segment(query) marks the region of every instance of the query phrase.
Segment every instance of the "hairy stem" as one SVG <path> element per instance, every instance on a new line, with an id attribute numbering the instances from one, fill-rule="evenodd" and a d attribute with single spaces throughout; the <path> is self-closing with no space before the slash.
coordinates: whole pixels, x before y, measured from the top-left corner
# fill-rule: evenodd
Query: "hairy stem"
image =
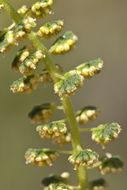
<path id="1" fill-rule="evenodd" d="M 75 116 L 70 98 L 68 97 L 63 97 L 62 102 L 67 119 L 70 127 L 70 129 L 72 140 L 73 152 L 76 152 L 82 149 L 81 142 L 80 134 L 78 124 L 77 124 Z M 39 39 L 36 33 L 31 31 L 27 36 L 33 45 L 36 49 L 40 49 L 45 56 L 43 60 L 45 64 L 47 69 L 51 76 L 54 82 L 55 82 L 60 78 L 62 78 L 62 75 L 59 74 L 56 69 L 55 65 L 52 60 L 49 52 L 47 49 Z M 88 190 L 88 185 L 87 172 L 85 167 L 79 167 L 77 170 L 77 175 L 80 187 L 80 190 Z M 22 18 L 21 17 L 6 0 L 0 0 L 0 4 L 1 3 L 4 5 L 5 9 L 10 15 L 15 22 L 15 23 L 19 23 L 20 22 Z"/>

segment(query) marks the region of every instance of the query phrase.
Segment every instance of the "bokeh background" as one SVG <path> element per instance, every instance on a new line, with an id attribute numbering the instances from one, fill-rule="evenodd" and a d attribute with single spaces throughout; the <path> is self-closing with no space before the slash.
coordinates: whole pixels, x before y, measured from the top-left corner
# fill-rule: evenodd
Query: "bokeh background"
<path id="1" fill-rule="evenodd" d="M 65 25 L 63 32 L 67 30 L 72 30 L 79 38 L 76 48 L 71 52 L 62 56 L 52 56 L 55 62 L 62 65 L 66 71 L 85 61 L 101 57 L 105 63 L 103 71 L 92 79 L 85 82 L 85 85 L 76 94 L 72 99 L 75 110 L 79 109 L 84 105 L 95 105 L 101 109 L 101 114 L 96 122 L 88 124 L 88 126 L 95 126 L 101 123 L 111 122 L 114 121 L 120 123 L 122 127 L 122 131 L 119 138 L 107 146 L 105 150 L 102 150 L 100 146 L 90 140 L 90 134 L 83 134 L 82 139 L 85 147 L 94 149 L 102 155 L 106 152 L 110 152 L 115 155 L 120 154 L 125 163 L 125 167 L 122 173 L 111 174 L 104 176 L 110 185 L 107 189 L 112 190 L 127 190 L 127 185 L 126 181 L 127 177 L 126 166 L 127 155 L 126 130 L 127 116 L 126 112 L 127 106 L 127 79 L 126 75 L 127 71 L 127 25 L 126 21 L 127 15 L 127 0 L 112 0 L 108 1 L 104 0 L 80 0 L 76 1 L 72 0 L 55 0 L 53 8 L 54 14 L 48 16 L 46 19 L 39 21 L 39 27 L 46 21 L 54 19 L 64 19 Z M 68 170 L 71 172 L 73 181 L 75 176 L 72 165 L 67 162 L 67 157 L 62 155 L 52 167 L 39 168 L 35 166 L 29 166 L 25 165 L 24 154 L 27 148 L 51 147 L 56 148 L 49 140 L 42 140 L 36 132 L 35 130 L 35 126 L 31 124 L 27 116 L 28 113 L 34 105 L 47 102 L 57 102 L 59 105 L 59 99 L 53 92 L 53 88 L 51 85 L 45 86 L 40 85 L 37 90 L 28 95 L 24 95 L 12 94 L 9 89 L 10 84 L 19 77 L 19 74 L 15 73 L 11 70 L 11 63 L 15 55 L 16 51 L 19 47 L 14 47 L 6 54 L 0 57 L 0 126 L 0 179 L 0 189 L 11 190 L 36 190 L 42 189 L 41 184 L 41 179 L 51 173 L 60 173 Z M 12 22 L 6 12 L 0 12 L 0 29 L 9 25 Z M 12 0 L 8 0 L 15 8 L 19 8 L 23 4 L 30 5 L 34 0 L 24 0 L 20 1 Z M 89 179 L 91 180 L 100 177 L 99 172 L 95 169 L 89 171 Z M 63 118 L 64 114 L 60 111 L 54 115 L 53 120 Z M 48 48 L 54 39 L 49 42 L 44 41 Z M 65 149 L 69 149 L 71 147 L 66 145 Z M 24 43 L 22 41 L 21 47 Z"/>

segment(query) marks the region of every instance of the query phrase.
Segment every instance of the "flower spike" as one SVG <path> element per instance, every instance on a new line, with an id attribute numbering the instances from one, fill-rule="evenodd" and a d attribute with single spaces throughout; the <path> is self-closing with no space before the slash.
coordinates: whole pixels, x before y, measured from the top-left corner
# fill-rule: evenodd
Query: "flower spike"
<path id="1" fill-rule="evenodd" d="M 100 113 L 99 109 L 93 106 L 87 106 L 77 112 L 76 115 L 76 119 L 78 123 L 83 124 L 84 124 L 91 120 L 95 120 L 99 114 Z"/>
<path id="2" fill-rule="evenodd" d="M 36 131 L 38 131 L 40 136 L 41 136 L 41 138 L 47 137 L 48 138 L 55 138 L 65 134 L 67 131 L 67 129 L 65 123 L 61 121 L 54 121 L 48 124 L 42 125 L 41 125 L 36 128 Z"/>
<path id="3" fill-rule="evenodd" d="M 49 51 L 54 54 L 58 54 L 65 53 L 69 51 L 70 51 L 71 47 L 75 44 L 77 40 L 77 36 L 72 33 L 71 31 L 68 31 L 63 34 L 65 35 L 60 36 L 54 43 L 50 49 Z"/>
<path id="4" fill-rule="evenodd" d="M 25 155 L 26 161 L 27 164 L 31 164 L 41 166 L 53 165 L 51 164 L 56 160 L 59 155 L 58 152 L 47 149 L 28 149 Z"/>
<path id="5" fill-rule="evenodd" d="M 58 93 L 60 97 L 67 96 L 69 96 L 73 95 L 77 88 L 81 87 L 83 84 L 83 80 L 85 79 L 74 70 L 71 71 L 66 73 L 65 72 L 64 79 L 62 79 L 54 85 L 55 94 L 56 93 Z"/>
<path id="6" fill-rule="evenodd" d="M 22 94 L 27 93 L 31 93 L 31 91 L 37 88 L 39 82 L 39 78 L 38 75 L 32 75 L 28 76 L 25 76 L 13 82 L 10 88 L 13 93 L 20 93 Z"/>
<path id="7" fill-rule="evenodd" d="M 96 142 L 102 145 L 103 146 L 108 143 L 117 138 L 119 133 L 120 133 L 121 129 L 119 124 L 117 123 L 113 123 L 109 124 L 104 124 L 100 125 L 97 127 L 92 129 L 92 139 Z"/>
<path id="8" fill-rule="evenodd" d="M 41 38 L 45 38 L 48 39 L 54 35 L 57 35 L 61 30 L 64 24 L 62 20 L 58 20 L 56 21 L 52 21 L 47 23 L 39 29 L 38 34 Z"/>
<path id="9" fill-rule="evenodd" d="M 77 67 L 76 68 L 78 72 L 82 75 L 87 78 L 91 78 L 92 77 L 96 74 L 99 73 L 103 66 L 103 62 L 100 58 L 98 59 L 84 63 L 80 65 Z"/>
<path id="10" fill-rule="evenodd" d="M 98 160 L 99 155 L 95 152 L 94 152 L 90 149 L 84 149 L 86 150 L 82 150 L 78 152 L 71 155 L 68 159 L 75 167 L 75 168 L 79 168 L 77 167 L 82 166 L 89 167 L 89 168 L 93 166 L 93 164 L 97 162 Z"/>
<path id="11" fill-rule="evenodd" d="M 30 119 L 31 119 L 33 123 L 41 124 L 49 121 L 49 120 L 52 116 L 54 112 L 56 109 L 56 105 L 53 103 L 44 103 L 46 104 L 37 105 L 33 107 L 33 108 L 28 115 Z"/>

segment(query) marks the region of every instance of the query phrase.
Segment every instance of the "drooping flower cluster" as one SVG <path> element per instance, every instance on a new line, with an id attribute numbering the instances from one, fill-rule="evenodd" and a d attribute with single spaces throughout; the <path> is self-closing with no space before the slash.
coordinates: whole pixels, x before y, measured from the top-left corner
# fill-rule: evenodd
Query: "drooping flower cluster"
<path id="1" fill-rule="evenodd" d="M 107 185 L 106 181 L 102 178 L 95 180 L 90 183 L 90 186 L 91 190 L 104 190 L 107 186 Z"/>

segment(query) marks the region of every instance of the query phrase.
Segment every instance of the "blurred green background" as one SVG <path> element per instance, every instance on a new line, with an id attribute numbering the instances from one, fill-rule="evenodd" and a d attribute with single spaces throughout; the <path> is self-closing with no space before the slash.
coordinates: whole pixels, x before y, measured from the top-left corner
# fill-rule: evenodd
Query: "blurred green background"
<path id="1" fill-rule="evenodd" d="M 126 75 L 127 71 L 127 25 L 126 21 L 127 15 L 127 0 L 76 0 L 55 0 L 53 8 L 54 14 L 49 16 L 44 20 L 39 21 L 39 26 L 41 26 L 45 21 L 55 19 L 64 19 L 65 25 L 63 31 L 68 30 L 72 30 L 79 38 L 76 48 L 74 51 L 62 56 L 52 56 L 55 62 L 62 65 L 66 71 L 85 61 L 101 57 L 105 63 L 103 71 L 92 79 L 85 82 L 85 85 L 76 94 L 72 99 L 75 110 L 79 109 L 84 105 L 95 105 L 101 109 L 101 114 L 96 122 L 88 124 L 88 126 L 95 126 L 101 123 L 112 122 L 112 121 L 119 122 L 122 127 L 122 131 L 118 139 L 107 146 L 105 150 L 102 150 L 100 146 L 90 140 L 90 134 L 83 134 L 82 139 L 85 147 L 94 149 L 101 154 L 105 152 L 110 152 L 113 154 L 119 154 L 126 163 L 127 156 L 126 145 L 126 131 L 127 115 L 126 113 L 127 103 L 126 99 L 127 95 L 127 79 Z M 31 94 L 25 95 L 12 94 L 9 89 L 10 84 L 19 77 L 19 74 L 15 73 L 11 70 L 11 63 L 15 55 L 16 51 L 19 47 L 14 47 L 7 53 L 0 57 L 0 84 L 1 88 L 0 95 L 0 115 L 1 121 L 0 144 L 0 189 L 9 190 L 36 190 L 42 189 L 40 183 L 43 177 L 48 175 L 50 173 L 60 173 L 64 171 L 70 171 L 72 175 L 72 181 L 75 177 L 72 165 L 67 162 L 67 157 L 62 155 L 52 167 L 39 168 L 35 166 L 29 166 L 25 165 L 24 154 L 27 148 L 52 147 L 57 148 L 59 147 L 53 145 L 49 140 L 42 140 L 36 132 L 35 130 L 35 126 L 31 124 L 27 116 L 28 113 L 34 105 L 51 101 L 59 103 L 58 97 L 54 95 L 52 85 L 44 86 L 40 85 L 38 89 Z M 112 190 L 126 190 L 127 188 L 126 182 L 127 176 L 125 163 L 125 167 L 122 173 L 111 174 L 104 176 L 110 185 L 107 189 Z M 7 14 L 3 10 L 0 14 L 0 29 L 9 25 L 11 21 Z M 19 8 L 21 5 L 25 4 L 29 6 L 34 1 L 26 0 L 19 1 L 13 0 L 8 0 L 15 8 Z M 95 170 L 89 170 L 89 180 L 100 177 L 99 171 Z M 63 115 L 61 111 L 55 114 L 53 119 L 62 119 Z M 54 39 L 49 42 L 43 42 L 49 47 Z M 65 149 L 69 149 L 71 147 L 66 145 Z"/>

